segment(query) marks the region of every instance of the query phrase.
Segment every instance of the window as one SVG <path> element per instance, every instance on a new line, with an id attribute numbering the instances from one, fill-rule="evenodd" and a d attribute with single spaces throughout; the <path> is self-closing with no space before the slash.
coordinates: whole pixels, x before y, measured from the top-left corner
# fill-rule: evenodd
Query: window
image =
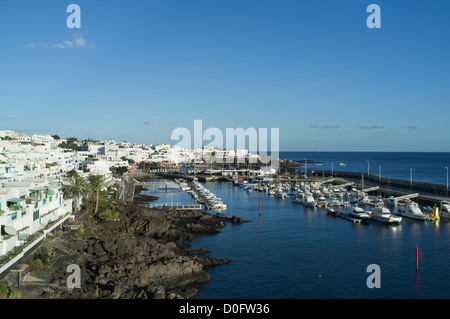
<path id="1" fill-rule="evenodd" d="M 33 221 L 37 220 L 38 218 L 39 220 L 39 210 L 37 210 L 33 212 Z"/>
<path id="2" fill-rule="evenodd" d="M 11 220 L 15 220 L 17 217 L 17 212 L 13 212 L 11 215 Z"/>

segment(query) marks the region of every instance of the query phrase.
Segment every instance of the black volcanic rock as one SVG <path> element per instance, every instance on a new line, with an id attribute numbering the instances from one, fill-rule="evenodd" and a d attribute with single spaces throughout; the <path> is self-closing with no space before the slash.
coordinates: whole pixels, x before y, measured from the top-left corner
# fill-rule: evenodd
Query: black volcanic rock
<path id="1" fill-rule="evenodd" d="M 244 221 L 235 216 L 228 218 L 197 211 L 163 211 L 147 208 L 127 202 L 124 212 L 119 216 L 119 220 L 96 224 L 86 221 L 78 220 L 84 233 L 88 230 L 92 235 L 87 238 L 80 238 L 75 234 L 69 237 L 64 237 L 64 245 L 77 252 L 76 262 L 81 268 L 82 287 L 70 290 L 65 286 L 67 265 L 74 262 L 66 258 L 64 262 L 56 260 L 54 265 L 55 271 L 52 283 L 60 286 L 51 285 L 43 295 L 44 298 L 66 299 L 108 299 L 121 298 L 125 299 L 166 298 L 192 298 L 197 292 L 195 285 L 209 281 L 209 274 L 204 271 L 206 267 L 222 265 L 232 261 L 228 258 L 218 260 L 209 256 L 201 257 L 196 255 L 209 253 L 206 249 L 191 250 L 189 245 L 184 241 L 193 239 L 194 234 L 204 233 L 211 234 L 218 233 L 227 222 L 240 223 Z"/>

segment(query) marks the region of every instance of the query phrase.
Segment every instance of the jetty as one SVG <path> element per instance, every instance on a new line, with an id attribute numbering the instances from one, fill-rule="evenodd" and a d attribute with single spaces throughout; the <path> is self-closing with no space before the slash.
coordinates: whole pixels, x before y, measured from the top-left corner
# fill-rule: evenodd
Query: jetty
<path id="1" fill-rule="evenodd" d="M 221 175 L 211 175 L 201 174 L 193 175 L 180 173 L 172 172 L 158 172 L 153 174 L 157 175 L 156 176 L 165 178 L 176 179 L 184 179 L 190 182 L 196 182 L 194 181 L 205 182 L 215 182 L 224 181 L 225 177 Z"/>
<path id="2" fill-rule="evenodd" d="M 176 210 L 202 210 L 202 205 L 198 204 L 197 205 L 179 204 L 179 203 L 168 205 L 164 203 L 159 203 L 153 204 L 149 203 L 149 204 L 142 205 L 149 208 L 163 209 Z"/>
<path id="3" fill-rule="evenodd" d="M 354 223 L 361 223 L 362 219 L 354 218 L 350 216 L 349 215 L 344 213 L 340 213 L 335 216 L 345 219 Z"/>

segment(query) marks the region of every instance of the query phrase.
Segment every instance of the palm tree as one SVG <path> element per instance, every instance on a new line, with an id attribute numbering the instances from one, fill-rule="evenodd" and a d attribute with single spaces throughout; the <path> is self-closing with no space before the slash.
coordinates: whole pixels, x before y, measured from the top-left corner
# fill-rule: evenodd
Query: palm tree
<path id="1" fill-rule="evenodd" d="M 88 177 L 89 186 L 91 193 L 94 197 L 95 201 L 95 208 L 94 213 L 97 213 L 99 201 L 100 193 L 101 190 L 104 185 L 105 180 L 103 175 L 96 175 L 92 174 L 88 176 Z"/>
<path id="2" fill-rule="evenodd" d="M 66 198 L 70 197 L 73 198 L 73 212 L 76 213 L 78 208 L 78 199 L 80 195 L 86 195 L 88 192 L 87 184 L 85 179 L 81 176 L 76 173 L 75 174 L 71 174 L 71 175 L 68 179 L 69 185 L 64 188 L 63 195 Z"/>

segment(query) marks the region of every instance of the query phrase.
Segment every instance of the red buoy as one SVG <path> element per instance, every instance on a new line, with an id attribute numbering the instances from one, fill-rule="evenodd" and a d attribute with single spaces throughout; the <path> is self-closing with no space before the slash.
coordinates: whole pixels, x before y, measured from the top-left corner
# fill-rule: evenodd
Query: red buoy
<path id="1" fill-rule="evenodd" d="M 416 272 L 418 272 L 419 258 L 422 259 L 423 255 L 423 251 L 417 247 L 416 248 Z"/>

